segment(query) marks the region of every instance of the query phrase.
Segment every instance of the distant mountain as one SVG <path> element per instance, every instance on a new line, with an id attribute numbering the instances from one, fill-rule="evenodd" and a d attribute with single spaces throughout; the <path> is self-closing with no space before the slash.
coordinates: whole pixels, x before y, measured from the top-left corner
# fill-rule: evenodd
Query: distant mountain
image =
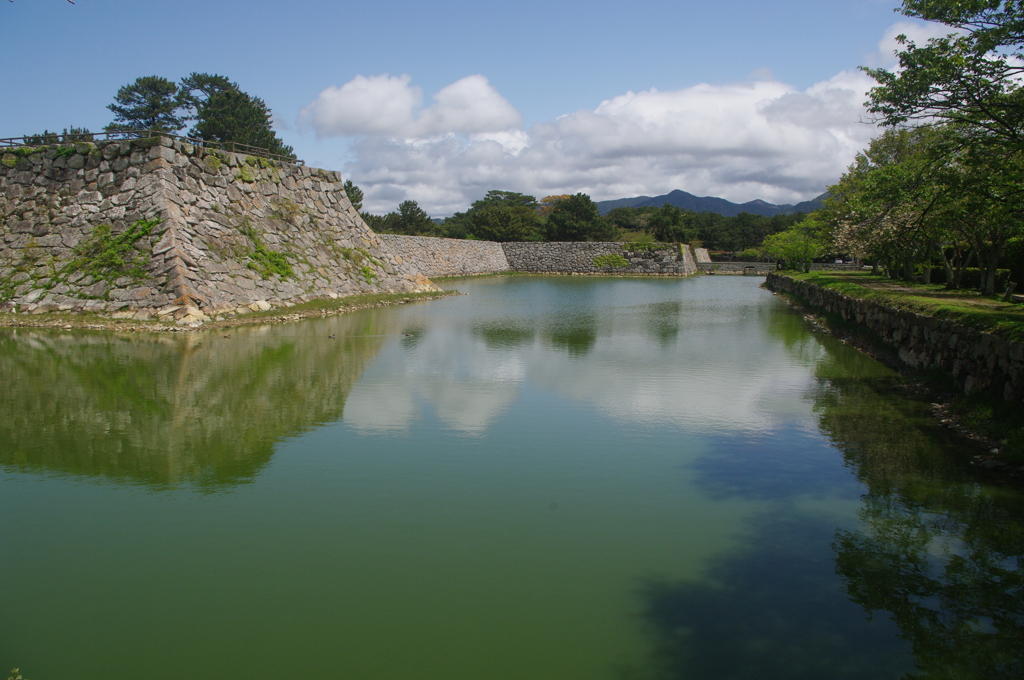
<path id="1" fill-rule="evenodd" d="M 780 205 L 771 204 L 761 200 L 755 200 L 740 204 L 733 203 L 727 200 L 715 197 L 698 197 L 680 190 L 674 190 L 668 194 L 655 197 L 643 196 L 595 202 L 602 216 L 617 207 L 642 207 L 647 206 L 660 207 L 666 203 L 695 212 L 712 212 L 731 217 L 743 212 L 771 217 L 778 214 L 792 214 L 798 212 L 810 212 L 821 208 L 823 199 L 827 196 L 827 192 L 811 200 L 792 205 L 788 204 Z"/>

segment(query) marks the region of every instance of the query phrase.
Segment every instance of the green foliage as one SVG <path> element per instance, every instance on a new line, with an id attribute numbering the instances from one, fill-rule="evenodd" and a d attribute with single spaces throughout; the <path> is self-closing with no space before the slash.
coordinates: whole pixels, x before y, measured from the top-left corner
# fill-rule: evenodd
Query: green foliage
<path id="1" fill-rule="evenodd" d="M 820 235 L 822 225 L 814 219 L 807 218 L 784 231 L 767 237 L 762 243 L 761 250 L 769 257 L 784 263 L 789 268 L 793 268 L 803 271 L 809 271 L 812 261 L 823 254 L 824 250 L 823 241 Z"/>
<path id="2" fill-rule="evenodd" d="M 223 144 L 238 143 L 266 149 L 271 153 L 294 158 L 293 149 L 281 141 L 272 130 L 271 111 L 260 98 L 249 95 L 235 88 L 213 91 L 206 99 L 197 105 L 197 122 L 190 132 L 190 136 Z"/>
<path id="3" fill-rule="evenodd" d="M 69 128 L 64 128 L 63 133 L 52 132 L 45 130 L 41 133 L 29 135 L 25 136 L 25 144 L 32 145 L 41 145 L 65 143 L 79 142 L 81 141 L 90 142 L 94 140 L 93 134 L 86 128 L 78 128 L 73 126 Z"/>
<path id="4" fill-rule="evenodd" d="M 343 188 L 350 202 L 357 212 L 361 211 L 364 194 L 362 190 L 353 183 L 350 178 L 343 183 Z"/>
<path id="5" fill-rule="evenodd" d="M 90 236 L 74 248 L 75 257 L 63 267 L 60 273 L 64 277 L 76 272 L 82 272 L 97 279 L 112 282 L 121 277 L 128 277 L 136 281 L 144 281 L 147 277 L 146 266 L 150 260 L 146 254 L 136 249 L 136 244 L 142 239 L 150 235 L 155 227 L 160 223 L 159 219 L 143 220 L 135 222 L 118 235 L 113 233 L 110 225 L 99 225 L 94 228 Z"/>
<path id="6" fill-rule="evenodd" d="M 115 115 L 114 121 L 104 128 L 109 131 L 130 130 L 156 130 L 174 132 L 184 127 L 185 119 L 177 113 L 179 106 L 179 88 L 175 83 L 158 76 L 139 77 L 132 83 L 121 87 L 115 96 L 115 102 L 107 106 Z"/>
<path id="7" fill-rule="evenodd" d="M 994 333 L 1011 340 L 1024 340 L 1024 306 L 999 300 L 997 296 L 984 296 L 976 291 L 948 290 L 939 284 L 925 284 L 902 281 L 895 285 L 886 277 L 873 275 L 867 272 L 835 272 L 813 271 L 801 274 L 790 274 L 795 278 L 809 282 L 818 286 L 835 290 L 847 296 L 874 301 L 884 305 L 917 313 L 923 313 L 942 319 L 949 319 L 961 324 Z"/>
<path id="8" fill-rule="evenodd" d="M 490 190 L 483 199 L 475 201 L 466 215 L 466 234 L 477 239 L 502 242 L 532 240 L 540 222 L 537 200 L 532 196 L 510 191 Z"/>
<path id="9" fill-rule="evenodd" d="M 597 207 L 588 195 L 581 193 L 555 201 L 547 217 L 546 234 L 549 241 L 599 241 L 615 232 L 613 225 L 601 218 Z"/>
<path id="10" fill-rule="evenodd" d="M 668 242 L 687 240 L 687 212 L 666 202 L 662 207 L 649 215 L 648 224 L 648 231 L 657 241 Z"/>
<path id="11" fill-rule="evenodd" d="M 276 275 L 283 279 L 294 278 L 296 274 L 284 253 L 269 250 L 266 246 L 259 231 L 251 223 L 248 218 L 244 218 L 239 228 L 242 233 L 252 242 L 253 248 L 247 255 L 250 261 L 247 266 L 258 273 L 262 278 L 267 279 L 272 275 Z"/>
<path id="12" fill-rule="evenodd" d="M 366 214 L 362 215 L 370 228 L 378 233 L 388 233 L 425 236 L 435 236 L 440 235 L 439 225 L 433 222 L 426 212 L 421 209 L 416 201 L 406 200 L 399 205 L 397 212 L 391 212 L 384 216 L 378 216 Z"/>
<path id="13" fill-rule="evenodd" d="M 11 675 L 7 680 L 25 680 L 20 673 L 18 667 L 11 670 Z"/>
<path id="14" fill-rule="evenodd" d="M 765 237 L 783 231 L 806 216 L 802 213 L 768 217 L 746 213 L 728 217 L 710 212 L 696 213 L 669 205 L 663 205 L 660 209 L 649 206 L 639 207 L 621 207 L 611 210 L 605 217 L 622 235 L 627 240 L 682 242 L 701 245 L 712 250 L 735 252 L 759 246 Z"/>
<path id="15" fill-rule="evenodd" d="M 216 93 L 238 88 L 237 84 L 222 75 L 193 72 L 181 80 L 178 102 L 180 108 L 185 110 L 185 120 L 194 121 L 199 119 L 199 109 L 207 102 L 210 97 Z"/>
<path id="16" fill-rule="evenodd" d="M 215 171 L 219 170 L 222 166 L 224 162 L 216 151 L 211 151 L 204 156 L 203 160 L 208 169 Z"/>
<path id="17" fill-rule="evenodd" d="M 255 177 L 251 168 L 246 165 L 241 165 L 239 168 L 234 178 L 236 181 L 240 180 L 249 183 L 255 182 Z"/>
<path id="18" fill-rule="evenodd" d="M 352 248 L 342 247 L 338 249 L 343 258 L 353 263 L 360 271 L 364 279 L 367 283 L 371 283 L 377 278 L 377 274 L 370 265 L 373 265 L 379 268 L 383 268 L 382 264 L 370 255 L 368 251 L 362 248 Z"/>
<path id="19" fill-rule="evenodd" d="M 593 260 L 593 266 L 598 267 L 623 268 L 628 266 L 629 262 L 621 254 L 608 254 L 606 255 L 596 256 Z"/>
<path id="20" fill-rule="evenodd" d="M 987 0 L 904 0 L 901 12 L 908 16 L 949 25 L 948 35 L 929 39 L 924 45 L 916 45 L 904 35 L 897 37 L 903 48 L 898 54 L 900 67 L 891 71 L 864 68 L 880 85 L 870 91 L 869 111 L 879 115 L 884 124 L 892 126 L 915 120 L 943 120 L 964 126 L 979 144 L 1008 144 L 1020 149 L 1024 146 L 1024 93 L 1019 79 L 1024 67 L 1019 59 L 1024 45 L 1024 7 L 1018 2 Z"/>

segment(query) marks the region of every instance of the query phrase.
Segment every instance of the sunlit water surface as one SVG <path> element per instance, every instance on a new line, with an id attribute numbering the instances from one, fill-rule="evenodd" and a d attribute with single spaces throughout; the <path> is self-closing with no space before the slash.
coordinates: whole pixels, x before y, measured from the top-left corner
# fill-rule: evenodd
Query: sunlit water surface
<path id="1" fill-rule="evenodd" d="M 959 451 L 926 418 L 926 406 L 898 396 L 890 371 L 830 338 L 814 335 L 803 318 L 758 286 L 758 278 L 711 277 L 683 280 L 512 277 L 449 282 L 467 296 L 297 323 L 178 336 L 0 330 L 0 661 L 34 679 L 305 678 L 503 680 L 802 678 L 1020 678 L 1024 535 L 1020 494 L 965 477 Z"/>

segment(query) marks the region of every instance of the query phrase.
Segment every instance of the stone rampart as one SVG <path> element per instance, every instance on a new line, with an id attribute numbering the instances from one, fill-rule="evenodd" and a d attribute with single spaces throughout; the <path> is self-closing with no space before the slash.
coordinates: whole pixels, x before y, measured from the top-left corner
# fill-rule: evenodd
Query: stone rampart
<path id="1" fill-rule="evenodd" d="M 771 273 L 765 285 L 772 290 L 793 294 L 815 307 L 841 316 L 846 320 L 864 325 L 895 349 L 903 362 L 917 369 L 937 368 L 951 376 L 966 394 L 982 390 L 1001 394 L 1004 399 L 1020 402 L 1024 397 L 1024 343 L 1010 340 L 951 321 L 889 307 L 875 302 L 852 297 L 783 275 Z"/>
<path id="2" fill-rule="evenodd" d="M 757 262 L 701 262 L 696 265 L 702 273 L 709 274 L 740 275 L 747 275 L 752 274 L 764 276 L 775 269 L 775 263 Z"/>
<path id="3" fill-rule="evenodd" d="M 511 269 L 501 244 L 496 242 L 388 234 L 379 234 L 379 238 L 401 262 L 428 277 L 445 276 L 457 276 L 505 272 Z"/>
<path id="4" fill-rule="evenodd" d="M 657 248 L 636 247 L 631 249 L 629 244 L 600 242 L 512 242 L 502 244 L 511 270 L 523 272 L 550 273 L 645 275 L 685 276 L 695 274 L 697 269 L 691 247 L 684 244 L 668 245 Z"/>
<path id="5" fill-rule="evenodd" d="M 31 312 L 62 310 L 107 312 L 141 319 L 173 316 L 183 323 L 197 323 L 212 315 L 365 292 L 422 290 L 434 288 L 428 279 L 393 255 L 348 202 L 338 173 L 197 147 L 171 137 L 13 148 L 0 155 L 0 307 Z"/>

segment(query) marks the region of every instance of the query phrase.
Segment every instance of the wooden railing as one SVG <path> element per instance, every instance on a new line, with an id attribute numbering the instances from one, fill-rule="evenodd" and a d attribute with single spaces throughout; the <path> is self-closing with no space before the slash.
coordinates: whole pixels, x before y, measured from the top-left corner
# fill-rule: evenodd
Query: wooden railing
<path id="1" fill-rule="evenodd" d="M 50 133 L 43 135 L 33 135 L 21 137 L 0 138 L 0 148 L 4 148 L 58 144 L 69 144 L 77 142 L 91 142 L 103 140 L 141 139 L 159 137 L 167 137 L 180 140 L 200 148 L 215 149 L 261 157 L 289 164 L 304 165 L 303 161 L 289 156 L 271 153 L 267 149 L 234 142 L 214 142 L 186 137 L 163 131 L 149 130 L 127 130 L 92 133 Z"/>

